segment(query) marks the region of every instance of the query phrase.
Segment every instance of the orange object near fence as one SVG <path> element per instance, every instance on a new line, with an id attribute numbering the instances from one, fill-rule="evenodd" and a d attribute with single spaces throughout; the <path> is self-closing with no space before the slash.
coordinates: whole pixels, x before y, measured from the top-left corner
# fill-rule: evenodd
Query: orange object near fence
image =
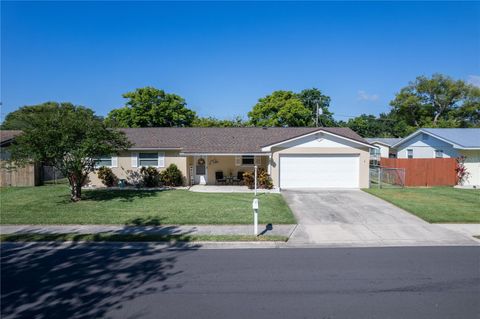
<path id="1" fill-rule="evenodd" d="M 453 186 L 457 184 L 457 175 L 455 170 L 457 166 L 456 158 L 443 158 L 421 159 L 405 159 L 385 158 L 381 158 L 380 165 L 383 168 L 401 168 L 405 169 L 405 186 Z"/>

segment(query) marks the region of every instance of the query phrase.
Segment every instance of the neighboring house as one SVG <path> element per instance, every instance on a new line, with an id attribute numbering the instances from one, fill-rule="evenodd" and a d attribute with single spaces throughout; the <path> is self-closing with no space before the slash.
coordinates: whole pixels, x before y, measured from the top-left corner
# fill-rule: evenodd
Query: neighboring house
<path id="1" fill-rule="evenodd" d="M 9 146 L 11 145 L 14 140 L 14 138 L 22 133 L 22 131 L 18 130 L 0 130 L 0 160 L 2 161 L 6 161 L 10 159 L 10 154 L 8 150 Z"/>
<path id="2" fill-rule="evenodd" d="M 153 166 L 163 170 L 171 164 L 176 164 L 183 174 L 187 185 L 198 184 L 216 184 L 216 172 L 223 172 L 224 176 L 236 176 L 240 172 L 253 171 L 255 165 L 266 170 L 270 173 L 274 186 L 278 188 L 369 188 L 369 151 L 372 145 L 348 128 L 266 128 L 248 127 L 246 128 L 140 128 L 122 129 L 133 145 L 129 150 L 114 156 L 108 156 L 100 158 L 99 165 L 109 166 L 119 178 L 126 179 L 131 172 L 137 172 L 141 166 Z M 90 176 L 90 184 L 97 186 L 102 185 L 94 172 Z"/>
<path id="3" fill-rule="evenodd" d="M 396 150 L 391 146 L 397 143 L 402 139 L 400 138 L 365 138 L 368 142 L 377 147 L 370 150 L 370 156 L 371 164 L 378 165 L 381 157 L 386 158 L 396 158 Z"/>
<path id="4" fill-rule="evenodd" d="M 0 186 L 36 186 L 40 184 L 40 166 L 36 164 L 29 164 L 23 167 L 17 167 L 13 164 L 9 162 L 10 156 L 9 148 L 14 140 L 15 137 L 21 134 L 21 131 L 17 130 L 0 130 Z"/>
<path id="5" fill-rule="evenodd" d="M 392 146 L 397 149 L 397 158 L 455 158 L 461 156 L 466 156 L 465 165 L 469 174 L 468 179 L 464 185 L 480 185 L 480 128 L 423 128 L 406 137 Z"/>

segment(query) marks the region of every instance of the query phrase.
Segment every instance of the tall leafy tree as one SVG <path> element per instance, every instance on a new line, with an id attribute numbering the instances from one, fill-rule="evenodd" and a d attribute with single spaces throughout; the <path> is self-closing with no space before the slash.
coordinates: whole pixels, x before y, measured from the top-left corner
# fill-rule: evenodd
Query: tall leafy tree
<path id="1" fill-rule="evenodd" d="M 26 121 L 32 116 L 42 116 L 42 114 L 50 112 L 52 108 L 58 105 L 71 106 L 71 103 L 65 103 L 47 102 L 41 104 L 21 107 L 17 110 L 13 111 L 6 115 L 5 119 L 1 125 L 1 129 L 6 130 L 22 130 L 30 125 Z"/>
<path id="2" fill-rule="evenodd" d="M 81 188 L 88 178 L 88 174 L 94 170 L 97 158 L 103 155 L 116 153 L 121 150 L 128 148 L 130 144 L 123 133 L 114 129 L 107 128 L 102 119 L 96 116 L 92 110 L 81 106 L 76 106 L 70 103 L 57 103 L 51 102 L 43 105 L 42 112 L 17 112 L 16 118 L 22 123 L 22 134 L 17 137 L 11 149 L 11 160 L 17 165 L 24 165 L 32 160 L 53 166 L 62 172 L 68 179 L 70 185 L 72 201 L 79 201 L 81 197 Z"/>
<path id="3" fill-rule="evenodd" d="M 459 127 L 464 126 L 477 126 L 478 122 L 480 105 L 479 99 L 480 93 L 478 88 L 468 84 L 461 80 L 455 80 L 450 77 L 439 74 L 435 74 L 431 77 L 419 76 L 407 86 L 401 89 L 394 99 L 389 103 L 392 107 L 392 115 L 406 122 L 406 124 L 414 127 L 435 126 Z"/>
<path id="4" fill-rule="evenodd" d="M 251 123 L 255 126 L 308 126 L 312 121 L 312 112 L 309 108 L 305 107 L 296 94 L 290 91 L 276 91 L 269 95 L 263 98 L 260 98 L 258 102 L 248 114 Z"/>
<path id="5" fill-rule="evenodd" d="M 356 132 L 363 137 L 402 137 L 412 133 L 415 129 L 404 122 L 391 117 L 389 114 L 381 113 L 379 116 L 363 114 L 359 116 L 350 119 L 346 122 L 342 121 L 338 122 L 338 125 L 344 127 L 348 127 Z"/>
<path id="6" fill-rule="evenodd" d="M 145 87 L 123 94 L 124 98 L 128 99 L 125 106 L 122 108 L 112 110 L 108 115 L 105 122 L 110 126 L 123 127 L 182 127 L 191 125 L 196 116 L 195 112 L 187 108 L 185 100 L 178 95 L 166 93 L 165 91 L 150 87 Z"/>
<path id="7" fill-rule="evenodd" d="M 247 124 L 239 115 L 231 120 L 227 119 L 219 119 L 212 117 L 196 117 L 192 124 L 193 127 L 243 127 L 247 125 Z"/>
<path id="8" fill-rule="evenodd" d="M 333 117 L 333 113 L 329 109 L 330 104 L 331 100 L 329 96 L 323 94 L 319 89 L 315 88 L 310 89 L 305 89 L 298 93 L 297 96 L 304 106 L 308 108 L 313 114 L 311 126 L 314 126 L 316 122 L 317 108 L 321 111 L 321 115 L 318 116 L 318 126 L 336 126 L 336 123 Z"/>
<path id="9" fill-rule="evenodd" d="M 360 135 L 364 137 L 376 137 L 385 136 L 385 129 L 382 121 L 380 121 L 373 115 L 363 114 L 359 116 L 348 120 L 347 123 L 343 123 L 342 127 L 343 126 L 349 127 Z"/>

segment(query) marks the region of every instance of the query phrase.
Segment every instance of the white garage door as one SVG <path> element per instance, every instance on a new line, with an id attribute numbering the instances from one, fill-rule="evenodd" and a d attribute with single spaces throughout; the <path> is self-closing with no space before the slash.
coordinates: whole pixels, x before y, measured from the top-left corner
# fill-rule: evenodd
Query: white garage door
<path id="1" fill-rule="evenodd" d="M 319 155 L 315 154 L 309 155 L 304 154 L 300 155 L 280 155 L 280 188 L 359 188 L 359 155 Z"/>

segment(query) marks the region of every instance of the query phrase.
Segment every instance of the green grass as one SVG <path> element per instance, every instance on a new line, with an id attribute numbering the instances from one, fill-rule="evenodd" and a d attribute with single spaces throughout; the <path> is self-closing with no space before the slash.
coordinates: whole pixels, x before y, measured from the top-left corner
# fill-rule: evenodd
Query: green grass
<path id="1" fill-rule="evenodd" d="M 364 189 L 364 191 L 381 198 L 431 223 L 480 223 L 480 191 L 468 189 L 457 189 L 450 187 L 435 187 L 431 188 L 413 188 L 391 189 Z"/>
<path id="2" fill-rule="evenodd" d="M 41 234 L 29 233 L 27 234 L 4 234 L 0 235 L 0 242 L 21 242 L 44 241 L 73 241 L 78 242 L 82 241 L 93 242 L 174 242 L 220 241 L 288 241 L 287 237 L 278 235 L 266 236 L 240 235 L 172 235 L 150 234 L 121 234 L 109 233 L 87 234 L 70 233 L 58 234 Z"/>
<path id="3" fill-rule="evenodd" d="M 74 203 L 69 200 L 69 188 L 65 185 L 51 185 L 36 187 L 9 187 L 0 189 L 0 224 L 119 224 L 123 225 L 200 224 L 251 224 L 253 220 L 252 206 L 253 193 L 197 193 L 184 190 L 155 191 L 151 190 L 116 190 L 100 189 L 83 191 L 83 201 Z M 258 196 L 260 205 L 259 220 L 260 224 L 293 224 L 296 220 L 280 194 L 261 194 Z"/>

